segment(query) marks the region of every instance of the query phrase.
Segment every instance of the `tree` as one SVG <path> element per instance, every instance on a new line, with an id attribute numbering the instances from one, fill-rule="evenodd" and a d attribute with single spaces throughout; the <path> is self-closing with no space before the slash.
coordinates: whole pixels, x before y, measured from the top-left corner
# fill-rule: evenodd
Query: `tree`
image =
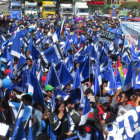
<path id="1" fill-rule="evenodd" d="M 140 7 L 140 3 L 136 2 L 125 2 L 119 7 L 121 8 L 132 9 L 130 10 L 139 9 Z"/>

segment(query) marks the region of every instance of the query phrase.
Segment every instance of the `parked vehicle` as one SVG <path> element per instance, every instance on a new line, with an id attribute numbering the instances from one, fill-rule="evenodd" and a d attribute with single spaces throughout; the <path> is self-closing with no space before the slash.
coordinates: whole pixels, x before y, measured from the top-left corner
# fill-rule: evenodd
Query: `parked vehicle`
<path id="1" fill-rule="evenodd" d="M 49 16 L 55 16 L 56 12 L 56 2 L 54 1 L 42 1 L 42 14 L 43 18 L 45 18 Z"/>
<path id="2" fill-rule="evenodd" d="M 24 6 L 25 11 L 24 9 L 25 16 L 28 16 L 33 15 L 35 17 L 39 16 L 38 15 L 38 11 L 37 2 L 31 2 L 25 1 L 25 8 Z"/>
<path id="3" fill-rule="evenodd" d="M 89 18 L 89 11 L 88 7 L 87 2 L 76 2 L 75 5 L 75 16 L 78 17 L 84 17 Z"/>
<path id="4" fill-rule="evenodd" d="M 74 15 L 74 8 L 72 4 L 62 4 L 64 3 L 60 4 L 60 16 L 61 18 L 65 18 L 72 19 Z"/>

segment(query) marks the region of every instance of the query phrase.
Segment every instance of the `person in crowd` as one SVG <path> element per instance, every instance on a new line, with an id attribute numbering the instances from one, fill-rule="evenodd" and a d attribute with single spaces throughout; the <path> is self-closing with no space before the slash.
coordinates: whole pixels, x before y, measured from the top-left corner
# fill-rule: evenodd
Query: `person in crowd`
<path id="1" fill-rule="evenodd" d="M 43 109 L 42 105 L 41 105 L 37 103 L 34 104 L 33 115 L 33 129 L 34 137 L 40 136 L 38 135 L 42 133 L 42 117 Z"/>
<path id="2" fill-rule="evenodd" d="M 123 115 L 128 111 L 132 109 L 134 107 L 132 105 L 128 104 L 129 99 L 130 101 L 130 96 L 126 93 L 122 91 L 120 94 L 120 105 L 118 107 L 117 116 L 119 116 Z"/>
<path id="3" fill-rule="evenodd" d="M 57 101 L 54 112 L 50 115 L 50 125 L 52 130 L 51 139 L 55 139 L 54 138 L 57 140 L 66 139 L 72 136 L 74 131 L 74 126 L 75 128 L 74 121 L 73 123 L 72 119 L 69 114 L 67 114 L 65 109 L 65 105 L 63 101 L 59 101 L 58 103 Z"/>
<path id="4" fill-rule="evenodd" d="M 46 85 L 45 87 L 46 95 L 45 100 L 47 109 L 52 112 L 53 111 L 52 104 L 52 97 L 54 93 L 53 94 L 54 87 L 53 87 L 50 85 Z"/>
<path id="5" fill-rule="evenodd" d="M 99 98 L 100 105 L 95 109 L 94 114 L 94 122 L 96 129 L 97 127 L 97 133 L 98 131 L 99 135 L 95 135 L 95 139 L 99 140 L 102 139 L 103 139 L 103 133 L 106 137 L 108 134 L 108 133 L 104 128 L 105 125 L 112 122 L 116 119 L 116 115 L 113 111 L 113 110 L 109 105 L 109 100 L 105 97 L 100 97 L 100 100 Z"/>

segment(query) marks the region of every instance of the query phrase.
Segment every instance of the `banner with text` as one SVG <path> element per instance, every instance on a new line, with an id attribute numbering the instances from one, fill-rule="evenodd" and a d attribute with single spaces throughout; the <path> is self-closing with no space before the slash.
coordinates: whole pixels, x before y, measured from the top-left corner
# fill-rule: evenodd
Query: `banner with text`
<path id="1" fill-rule="evenodd" d="M 121 28 L 123 33 L 126 37 L 127 41 L 128 40 L 130 46 L 132 42 L 134 45 L 134 46 L 138 45 L 138 39 L 140 35 L 140 23 L 138 22 L 121 22 L 120 25 Z"/>
<path id="2" fill-rule="evenodd" d="M 137 107 L 132 109 L 122 116 L 118 117 L 117 117 L 116 121 L 114 121 L 111 125 L 110 123 L 107 127 L 107 130 L 109 133 L 107 140 L 119 140 L 117 139 L 122 140 L 139 140 L 140 138 L 140 106 Z"/>

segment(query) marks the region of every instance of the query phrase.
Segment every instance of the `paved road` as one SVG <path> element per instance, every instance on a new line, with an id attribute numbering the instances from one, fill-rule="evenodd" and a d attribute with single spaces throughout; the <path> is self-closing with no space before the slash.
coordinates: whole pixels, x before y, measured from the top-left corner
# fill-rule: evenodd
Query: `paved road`
<path id="1" fill-rule="evenodd" d="M 0 6 L 0 11 L 3 9 L 6 13 L 8 10 L 9 3 L 1 5 Z"/>

